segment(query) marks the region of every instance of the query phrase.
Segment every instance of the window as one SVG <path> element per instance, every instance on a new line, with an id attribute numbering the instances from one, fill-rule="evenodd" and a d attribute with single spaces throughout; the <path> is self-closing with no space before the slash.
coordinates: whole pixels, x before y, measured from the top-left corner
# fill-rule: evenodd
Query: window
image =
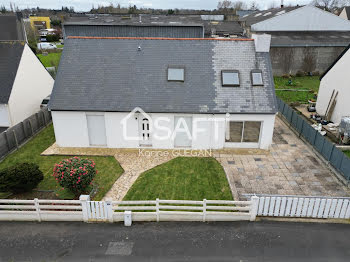
<path id="1" fill-rule="evenodd" d="M 168 81 L 177 81 L 184 82 L 184 70 L 186 69 L 182 68 L 168 68 Z"/>
<path id="2" fill-rule="evenodd" d="M 226 142 L 237 143 L 258 143 L 259 141 L 260 136 L 261 122 L 255 121 L 231 121 L 227 124 L 226 129 L 226 135 L 225 140 Z"/>
<path id="3" fill-rule="evenodd" d="M 222 86 L 239 86 L 240 84 L 239 76 L 239 72 L 236 70 L 233 70 L 229 71 L 222 71 Z"/>
<path id="4" fill-rule="evenodd" d="M 261 126 L 261 122 L 248 121 L 244 123 L 244 129 L 243 138 L 243 142 L 247 142 L 258 143 L 259 141 L 260 130 Z"/>
<path id="5" fill-rule="evenodd" d="M 254 86 L 261 86 L 263 85 L 262 72 L 259 70 L 254 70 L 251 72 L 252 84 Z"/>

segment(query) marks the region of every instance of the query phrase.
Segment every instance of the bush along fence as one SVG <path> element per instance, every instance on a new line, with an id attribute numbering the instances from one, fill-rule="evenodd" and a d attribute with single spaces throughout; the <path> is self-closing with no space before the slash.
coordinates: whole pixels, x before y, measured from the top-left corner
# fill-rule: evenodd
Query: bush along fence
<path id="1" fill-rule="evenodd" d="M 279 98 L 277 98 L 278 108 L 279 111 L 295 130 L 298 134 L 298 135 L 303 137 L 306 141 L 312 145 L 314 149 L 320 153 L 328 163 L 340 173 L 349 183 L 350 179 L 350 158 L 337 148 L 335 144 L 331 142 L 326 138 L 324 137 L 316 130 L 302 117 L 294 110 L 290 106 L 285 103 Z"/>
<path id="2" fill-rule="evenodd" d="M 29 117 L 23 121 L 1 133 L 0 136 L 0 159 L 4 158 L 8 154 L 16 150 L 23 144 L 36 134 L 43 128 L 48 125 L 52 121 L 51 114 L 47 109 L 48 108 L 43 108 L 38 112 Z"/>
<path id="3" fill-rule="evenodd" d="M 258 198 L 254 197 L 248 201 L 205 200 L 201 201 L 179 200 L 163 200 L 157 199 L 153 201 L 90 201 L 89 195 L 81 195 L 79 200 L 18 200 L 0 199 L 0 221 L 73 221 L 96 222 L 122 222 L 131 224 L 131 221 L 231 221 L 254 221 L 256 218 Z"/>
<path id="4" fill-rule="evenodd" d="M 325 218 L 348 219 L 350 218 L 350 198 L 330 197 L 297 196 L 269 195 L 258 195 L 258 201 L 257 216 L 270 217 L 283 217 L 306 218 Z"/>

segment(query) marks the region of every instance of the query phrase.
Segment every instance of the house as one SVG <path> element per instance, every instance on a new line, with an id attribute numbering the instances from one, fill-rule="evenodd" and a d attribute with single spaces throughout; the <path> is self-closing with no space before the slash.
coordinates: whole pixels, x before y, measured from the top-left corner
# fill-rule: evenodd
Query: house
<path id="1" fill-rule="evenodd" d="M 241 23 L 248 35 L 254 34 L 269 34 L 272 36 L 271 45 L 271 57 L 273 70 L 275 75 L 291 74 L 295 74 L 299 72 L 306 73 L 322 74 L 348 45 L 350 41 L 350 22 L 314 6 L 309 5 L 305 6 L 288 7 L 271 9 L 263 11 L 259 11 L 241 18 Z"/>
<path id="2" fill-rule="evenodd" d="M 349 85 L 350 77 L 349 73 L 350 65 L 350 44 L 344 51 L 333 63 L 320 78 L 321 79 L 319 91 L 316 106 L 317 113 L 323 116 L 325 116 L 327 112 L 331 120 L 335 123 L 340 123 L 342 117 L 346 116 L 350 116 L 350 105 L 349 101 L 350 95 L 350 89 Z"/>
<path id="3" fill-rule="evenodd" d="M 132 16 L 118 15 L 92 15 L 74 16 L 70 17 L 64 22 L 63 27 L 64 37 L 71 36 L 116 37 L 155 37 L 178 38 L 192 38 L 215 37 L 239 37 L 243 35 L 243 30 L 237 21 L 224 21 L 224 15 L 144 15 Z"/>
<path id="4" fill-rule="evenodd" d="M 345 6 L 347 7 L 344 7 L 339 15 L 339 17 L 340 17 L 346 20 L 350 20 L 350 6 Z"/>
<path id="5" fill-rule="evenodd" d="M 38 31 L 42 29 L 49 29 L 51 28 L 51 24 L 50 17 L 44 17 L 34 16 L 30 16 L 29 18 L 30 24 L 32 28 L 32 29 L 36 29 L 36 31 Z"/>
<path id="6" fill-rule="evenodd" d="M 43 65 L 29 47 L 26 42 L 26 38 L 23 26 L 16 16 L 8 15 L 0 15 L 0 25 L 6 24 L 6 30 L 0 30 L 0 131 L 4 131 L 9 127 L 15 125 L 40 110 L 40 105 L 42 100 L 51 93 L 54 81 Z"/>
<path id="7" fill-rule="evenodd" d="M 56 142 L 61 147 L 151 148 L 158 149 L 188 148 L 195 149 L 215 149 L 235 147 L 268 149 L 272 141 L 275 117 L 277 110 L 272 72 L 269 53 L 270 39 L 269 35 L 261 35 L 251 39 L 186 39 L 160 38 L 67 37 L 49 106 L 52 113 Z"/>

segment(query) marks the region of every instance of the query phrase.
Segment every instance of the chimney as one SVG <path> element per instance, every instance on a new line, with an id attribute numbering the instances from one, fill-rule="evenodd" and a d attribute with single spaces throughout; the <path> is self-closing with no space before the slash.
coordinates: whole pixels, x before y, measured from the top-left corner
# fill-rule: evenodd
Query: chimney
<path id="1" fill-rule="evenodd" d="M 284 0 L 281 0 L 281 8 L 284 8 Z"/>
<path id="2" fill-rule="evenodd" d="M 257 52 L 263 52 L 268 53 L 270 49 L 271 37 L 271 35 L 265 34 L 253 34 L 252 37 L 254 40 L 256 51 Z"/>

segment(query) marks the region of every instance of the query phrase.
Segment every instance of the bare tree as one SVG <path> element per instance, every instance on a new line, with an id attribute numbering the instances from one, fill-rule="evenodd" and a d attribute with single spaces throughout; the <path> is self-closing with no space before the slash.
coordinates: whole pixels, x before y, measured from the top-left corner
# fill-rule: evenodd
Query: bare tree
<path id="1" fill-rule="evenodd" d="M 303 56 L 304 54 L 302 65 L 302 70 L 307 73 L 312 72 L 315 70 L 316 64 L 316 58 L 315 54 L 311 48 L 305 48 L 303 51 Z"/>
<path id="2" fill-rule="evenodd" d="M 251 4 L 249 8 L 251 10 L 258 10 L 259 8 L 259 6 L 257 2 L 256 1 L 252 1 L 254 2 L 251 2 Z"/>
<path id="3" fill-rule="evenodd" d="M 318 6 L 323 8 L 324 10 L 329 11 L 333 10 L 334 8 L 341 7 L 345 6 L 350 4 L 350 1 L 348 0 L 313 0 L 312 3 L 313 5 Z"/>
<path id="4" fill-rule="evenodd" d="M 217 9 L 220 10 L 230 10 L 228 9 L 235 10 L 241 10 L 246 8 L 246 4 L 242 1 L 233 1 L 225 0 L 223 1 L 219 1 L 218 4 Z"/>
<path id="5" fill-rule="evenodd" d="M 223 0 L 225 1 L 219 1 L 218 4 L 217 9 L 220 10 L 224 10 L 222 9 L 226 10 L 229 9 L 233 7 L 233 3 L 232 2 L 228 0 Z"/>

